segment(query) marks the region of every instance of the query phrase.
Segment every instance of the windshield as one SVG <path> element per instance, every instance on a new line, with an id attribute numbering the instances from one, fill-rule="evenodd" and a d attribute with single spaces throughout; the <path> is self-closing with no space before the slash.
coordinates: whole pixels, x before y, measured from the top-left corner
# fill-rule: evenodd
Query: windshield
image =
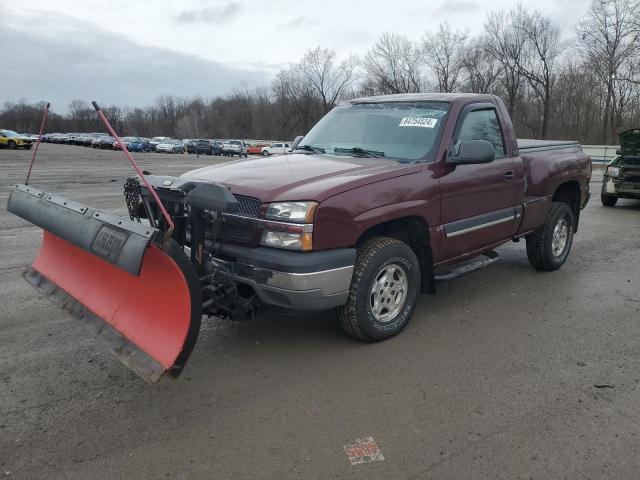
<path id="1" fill-rule="evenodd" d="M 447 116 L 449 105 L 443 102 L 386 102 L 378 103 L 347 104 L 337 107 L 318 122 L 304 138 L 298 148 L 309 146 L 331 154 L 348 154 L 361 156 L 362 151 L 372 151 L 378 156 L 407 161 L 427 160 L 437 144 L 437 139 Z"/>
<path id="2" fill-rule="evenodd" d="M 17 132 L 10 130 L 0 130 L 3 133 L 8 137 L 14 137 L 19 136 Z"/>

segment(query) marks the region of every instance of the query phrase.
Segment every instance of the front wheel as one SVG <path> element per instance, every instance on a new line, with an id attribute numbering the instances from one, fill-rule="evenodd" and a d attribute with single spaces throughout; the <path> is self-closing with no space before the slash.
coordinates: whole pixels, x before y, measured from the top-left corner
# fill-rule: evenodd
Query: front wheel
<path id="1" fill-rule="evenodd" d="M 17 147 L 16 143 L 14 141 L 10 140 L 8 143 L 8 148 L 11 149 L 16 149 Z"/>
<path id="2" fill-rule="evenodd" d="M 418 260 L 412 249 L 404 243 L 396 239 L 384 237 L 375 237 L 364 243 L 358 250 L 357 258 L 347 303 L 338 310 L 338 323 L 347 334 L 360 340 L 370 342 L 383 340 L 392 337 L 401 331 L 409 321 L 414 311 L 420 286 L 420 268 Z"/>
<path id="3" fill-rule="evenodd" d="M 614 207 L 616 204 L 618 200 L 618 196 L 602 193 L 601 196 L 601 202 L 603 206 L 608 207 Z"/>
<path id="4" fill-rule="evenodd" d="M 574 216 L 572 210 L 567 204 L 558 202 L 553 202 L 544 224 L 539 230 L 526 237 L 526 247 L 528 260 L 533 267 L 539 270 L 548 271 L 556 270 L 562 266 L 568 257 L 572 244 L 574 229 Z"/>

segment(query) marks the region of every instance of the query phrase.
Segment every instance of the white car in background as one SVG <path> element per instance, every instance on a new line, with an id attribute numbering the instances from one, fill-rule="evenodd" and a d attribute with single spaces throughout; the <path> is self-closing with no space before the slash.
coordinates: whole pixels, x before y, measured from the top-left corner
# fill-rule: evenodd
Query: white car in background
<path id="1" fill-rule="evenodd" d="M 168 139 L 155 146 L 155 151 L 159 153 L 185 153 L 185 148 L 184 143 L 180 140 Z"/>
<path id="2" fill-rule="evenodd" d="M 291 148 L 289 143 L 273 143 L 269 145 L 262 148 L 261 153 L 264 157 L 265 156 L 276 154 L 283 154 L 289 152 Z"/>
<path id="3" fill-rule="evenodd" d="M 152 138 L 149 143 L 150 143 L 150 151 L 156 151 L 156 147 L 160 144 L 165 142 L 171 140 L 171 137 L 158 136 Z"/>

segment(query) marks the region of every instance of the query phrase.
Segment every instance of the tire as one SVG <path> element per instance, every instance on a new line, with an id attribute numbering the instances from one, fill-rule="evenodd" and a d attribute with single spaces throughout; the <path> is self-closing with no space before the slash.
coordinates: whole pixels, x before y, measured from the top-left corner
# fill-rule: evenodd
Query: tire
<path id="1" fill-rule="evenodd" d="M 269 155 L 269 152 L 265 150 L 265 151 L 262 152 L 262 155 L 266 157 L 267 156 Z"/>
<path id="2" fill-rule="evenodd" d="M 601 202 L 603 206 L 608 207 L 614 207 L 618 201 L 618 197 L 614 195 L 602 193 L 601 196 Z"/>
<path id="3" fill-rule="evenodd" d="M 357 258 L 347 303 L 338 310 L 338 322 L 345 333 L 362 341 L 371 342 L 387 339 L 399 333 L 409 321 L 413 313 L 420 288 L 420 267 L 417 257 L 408 245 L 396 239 L 384 237 L 374 237 L 366 242 L 358 249 Z M 391 269 L 395 270 L 392 278 L 406 285 L 402 301 L 397 307 L 397 311 L 393 311 L 393 299 L 398 300 L 400 291 L 392 290 L 394 282 L 385 280 L 384 275 L 388 276 Z M 386 319 L 384 307 L 380 308 L 386 298 L 390 306 L 386 308 Z M 377 293 L 378 288 L 385 291 L 384 296 Z M 379 281 L 385 281 L 385 284 L 376 285 Z M 378 305 L 377 314 L 374 306 Z M 375 286 L 376 293 L 372 293 Z"/>
<path id="4" fill-rule="evenodd" d="M 9 149 L 16 149 L 17 147 L 16 143 L 12 140 L 9 140 L 7 145 Z"/>
<path id="5" fill-rule="evenodd" d="M 546 271 L 551 271 L 559 269 L 565 262 L 569 254 L 572 244 L 574 229 L 574 216 L 572 210 L 567 204 L 558 202 L 553 202 L 544 224 L 539 230 L 526 237 L 526 247 L 528 260 L 533 267 L 539 270 Z"/>

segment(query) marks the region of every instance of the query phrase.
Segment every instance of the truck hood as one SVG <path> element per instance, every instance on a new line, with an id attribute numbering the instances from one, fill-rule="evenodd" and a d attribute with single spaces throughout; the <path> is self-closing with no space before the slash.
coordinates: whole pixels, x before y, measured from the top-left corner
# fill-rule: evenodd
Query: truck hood
<path id="1" fill-rule="evenodd" d="M 262 202 L 308 200 L 321 201 L 334 195 L 371 183 L 420 171 L 422 164 L 405 164 L 389 159 L 367 158 L 358 158 L 342 156 L 299 154 L 291 154 L 257 159 L 246 159 L 205 167 L 185 173 L 180 177 L 196 180 L 222 184 L 229 187 L 235 193 L 261 198 Z"/>
<path id="2" fill-rule="evenodd" d="M 628 156 L 636 156 L 640 155 L 640 128 L 633 129 L 627 130 L 619 134 L 620 148 L 620 154 Z"/>

